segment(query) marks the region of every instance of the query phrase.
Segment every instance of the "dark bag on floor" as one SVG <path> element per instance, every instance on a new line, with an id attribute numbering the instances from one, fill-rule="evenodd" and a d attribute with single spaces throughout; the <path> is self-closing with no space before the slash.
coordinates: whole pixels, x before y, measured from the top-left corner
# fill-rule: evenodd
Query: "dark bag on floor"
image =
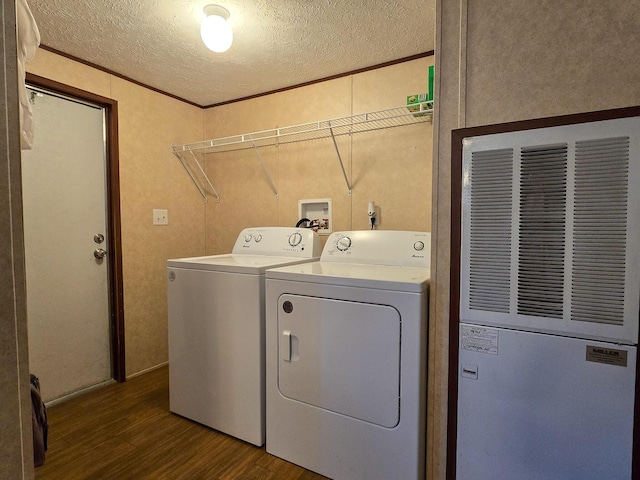
<path id="1" fill-rule="evenodd" d="M 30 383 L 32 406 L 33 447 L 34 453 L 34 466 L 38 467 L 44 464 L 47 447 L 48 428 L 46 408 L 42 400 L 40 392 L 40 386 L 39 379 L 34 375 L 30 373 Z"/>

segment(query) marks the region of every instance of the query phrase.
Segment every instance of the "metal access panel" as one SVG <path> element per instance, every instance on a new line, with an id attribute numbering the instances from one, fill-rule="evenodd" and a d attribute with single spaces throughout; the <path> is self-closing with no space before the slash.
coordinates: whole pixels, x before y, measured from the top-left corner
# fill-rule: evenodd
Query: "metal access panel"
<path id="1" fill-rule="evenodd" d="M 596 341 L 466 324 L 462 323 L 460 329 L 458 388 L 457 451 L 457 480 L 485 480 L 506 479 L 529 480 L 587 479 L 631 479 L 637 347 Z"/>

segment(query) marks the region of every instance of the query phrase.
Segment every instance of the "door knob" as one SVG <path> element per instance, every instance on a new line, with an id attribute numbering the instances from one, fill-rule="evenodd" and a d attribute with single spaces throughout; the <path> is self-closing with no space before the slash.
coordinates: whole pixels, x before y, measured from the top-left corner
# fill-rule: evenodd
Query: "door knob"
<path id="1" fill-rule="evenodd" d="M 103 250 L 105 249 L 97 248 L 98 249 L 94 250 L 94 257 L 97 259 L 102 259 L 107 256 L 107 251 Z"/>

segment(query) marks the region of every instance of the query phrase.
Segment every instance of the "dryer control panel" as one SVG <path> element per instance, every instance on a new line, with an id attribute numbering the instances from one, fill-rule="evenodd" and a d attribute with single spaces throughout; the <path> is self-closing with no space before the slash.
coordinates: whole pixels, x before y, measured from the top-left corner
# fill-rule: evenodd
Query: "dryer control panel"
<path id="1" fill-rule="evenodd" d="M 364 230 L 362 231 L 346 231 L 333 233 L 328 239 L 321 256 L 321 262 L 334 262 L 400 266 L 430 267 L 431 243 L 431 234 L 427 232 Z"/>
<path id="2" fill-rule="evenodd" d="M 244 229 L 238 236 L 232 251 L 233 254 L 241 254 L 271 256 L 284 256 L 310 258 L 319 257 L 322 249 L 319 235 L 311 229 L 284 227 L 256 227 Z"/>

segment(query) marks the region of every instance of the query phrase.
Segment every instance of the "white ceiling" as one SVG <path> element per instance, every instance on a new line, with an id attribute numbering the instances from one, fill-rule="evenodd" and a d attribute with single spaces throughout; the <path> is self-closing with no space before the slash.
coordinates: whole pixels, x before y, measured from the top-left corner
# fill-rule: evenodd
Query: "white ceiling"
<path id="1" fill-rule="evenodd" d="M 202 106 L 211 105 L 301 84 L 409 57 L 433 50 L 435 38 L 435 0 L 110 0 L 27 0 L 38 25 L 43 45 L 99 66 L 123 76 Z M 200 40 L 199 28 L 204 6 L 215 2 L 229 9 L 234 35 L 233 45 L 226 53 L 218 54 L 209 51 Z"/>

